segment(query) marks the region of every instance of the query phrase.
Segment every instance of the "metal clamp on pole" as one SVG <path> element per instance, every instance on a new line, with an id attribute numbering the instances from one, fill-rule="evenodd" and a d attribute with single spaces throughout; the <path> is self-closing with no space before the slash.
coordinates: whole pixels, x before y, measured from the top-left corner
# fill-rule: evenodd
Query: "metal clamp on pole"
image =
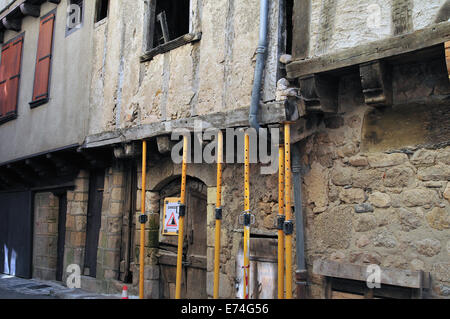
<path id="1" fill-rule="evenodd" d="M 185 217 L 186 215 L 186 206 L 184 204 L 180 204 L 178 208 L 178 213 L 179 217 Z"/>
<path id="2" fill-rule="evenodd" d="M 223 212 L 221 207 L 217 208 L 215 210 L 215 219 L 218 220 L 222 220 L 223 218 Z"/>
<path id="3" fill-rule="evenodd" d="M 140 215 L 139 218 L 139 223 L 142 224 L 146 224 L 148 221 L 148 216 L 146 215 Z"/>
<path id="4" fill-rule="evenodd" d="M 283 231 L 284 229 L 284 225 L 286 220 L 285 215 L 278 215 L 277 218 L 277 230 Z"/>
<path id="5" fill-rule="evenodd" d="M 244 211 L 239 217 L 239 224 L 245 226 L 250 226 L 255 224 L 256 220 L 256 218 L 254 214 L 252 214 L 248 211 Z"/>
<path id="6" fill-rule="evenodd" d="M 285 221 L 284 224 L 284 229 L 285 235 L 292 235 L 294 231 L 294 225 L 292 221 Z"/>

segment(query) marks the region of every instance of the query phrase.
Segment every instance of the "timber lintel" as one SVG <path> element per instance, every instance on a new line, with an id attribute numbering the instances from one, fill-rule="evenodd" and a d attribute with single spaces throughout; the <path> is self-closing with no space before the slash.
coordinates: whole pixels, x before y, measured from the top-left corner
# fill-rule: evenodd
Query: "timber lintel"
<path id="1" fill-rule="evenodd" d="M 361 82 L 366 105 L 380 107 L 392 105 L 393 101 L 392 84 L 392 78 L 390 69 L 388 65 L 382 61 L 378 60 L 369 62 L 360 65 L 360 70 Z"/>

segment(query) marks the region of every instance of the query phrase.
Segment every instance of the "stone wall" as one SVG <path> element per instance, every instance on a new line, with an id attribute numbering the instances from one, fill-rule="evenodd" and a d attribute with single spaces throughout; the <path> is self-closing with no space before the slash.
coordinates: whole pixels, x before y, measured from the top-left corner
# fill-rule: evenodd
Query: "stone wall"
<path id="1" fill-rule="evenodd" d="M 381 142 L 374 148 L 366 129 L 373 109 L 363 104 L 357 84 L 359 80 L 357 76 L 341 79 L 338 115 L 325 118 L 317 133 L 300 143 L 303 156 L 304 180 L 307 262 L 312 280 L 311 293 L 314 298 L 322 297 L 322 279 L 311 272 L 312 264 L 317 257 L 355 264 L 376 264 L 388 268 L 422 270 L 431 274 L 432 286 L 429 297 L 449 297 L 450 278 L 448 271 L 450 264 L 450 204 L 449 200 L 450 176 L 450 135 L 447 131 L 430 139 L 434 130 L 449 120 L 448 105 L 444 104 L 437 108 L 445 113 L 429 122 L 427 114 L 433 113 L 437 90 L 425 95 L 424 105 L 429 113 L 421 113 L 421 107 L 411 102 L 427 85 L 434 88 L 444 87 L 448 90 L 447 79 L 438 80 L 439 76 L 429 78 L 428 84 L 412 84 L 424 77 L 423 73 L 417 72 L 415 77 L 403 77 L 398 68 L 394 73 L 394 87 L 410 87 L 400 93 L 395 89 L 395 100 L 407 104 L 394 118 L 390 112 L 397 109 L 399 105 L 383 111 L 374 125 L 378 125 L 385 134 L 379 136 Z M 418 65 L 406 65 L 401 68 L 417 69 Z M 446 74 L 443 69 L 434 74 Z M 398 137 L 410 135 L 403 140 Z M 421 126 L 426 126 L 428 130 L 422 130 Z"/>
<path id="2" fill-rule="evenodd" d="M 67 192 L 67 204 L 66 227 L 66 233 L 64 259 L 64 271 L 70 265 L 75 264 L 81 266 L 81 271 L 83 271 L 85 252 L 87 216 L 88 205 L 89 175 L 87 171 L 81 171 L 75 180 L 75 189 Z M 64 272 L 63 277 L 63 281 L 67 279 L 68 274 Z"/>
<path id="3" fill-rule="evenodd" d="M 32 274 L 33 278 L 45 280 L 55 280 L 56 276 L 57 258 L 58 226 L 59 199 L 51 193 L 36 193 L 34 199 L 34 225 L 33 248 L 33 270 Z"/>

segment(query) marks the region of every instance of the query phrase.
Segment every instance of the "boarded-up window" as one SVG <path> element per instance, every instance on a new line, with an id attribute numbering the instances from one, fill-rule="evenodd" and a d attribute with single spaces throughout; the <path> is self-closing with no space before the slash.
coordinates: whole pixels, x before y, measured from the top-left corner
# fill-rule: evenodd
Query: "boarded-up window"
<path id="1" fill-rule="evenodd" d="M 17 112 L 18 92 L 20 79 L 21 63 L 23 40 L 23 35 L 21 35 L 8 42 L 2 47 L 0 71 L 0 123 L 2 123 L 17 117 Z"/>
<path id="2" fill-rule="evenodd" d="M 33 107 L 41 105 L 47 102 L 49 97 L 49 83 L 51 66 L 52 56 L 53 33 L 55 17 L 55 13 L 50 13 L 50 14 L 42 18 L 40 23 L 40 27 L 36 62 L 35 75 L 32 102 L 29 104 Z"/>

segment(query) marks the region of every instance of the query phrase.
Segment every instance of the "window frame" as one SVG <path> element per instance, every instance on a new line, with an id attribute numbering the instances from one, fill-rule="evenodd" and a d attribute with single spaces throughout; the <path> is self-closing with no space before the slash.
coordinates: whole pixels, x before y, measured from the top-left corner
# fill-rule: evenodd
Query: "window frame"
<path id="1" fill-rule="evenodd" d="M 144 53 L 141 57 L 141 63 L 152 60 L 156 56 L 168 52 L 184 45 L 201 40 L 202 33 L 200 31 L 194 30 L 194 25 L 193 20 L 197 12 L 194 12 L 193 1 L 189 0 L 189 32 L 156 47 L 153 47 L 154 31 L 157 23 L 156 10 L 156 0 L 149 0 L 146 10 L 145 21 L 146 26 L 144 36 Z"/>
<path id="2" fill-rule="evenodd" d="M 110 1 L 108 0 L 96 0 L 95 14 L 94 19 L 94 23 L 96 24 L 108 19 L 109 15 L 110 5 Z M 103 1 L 107 1 L 106 15 L 104 18 L 100 19 L 99 18 L 99 13 L 100 13 Z"/>

